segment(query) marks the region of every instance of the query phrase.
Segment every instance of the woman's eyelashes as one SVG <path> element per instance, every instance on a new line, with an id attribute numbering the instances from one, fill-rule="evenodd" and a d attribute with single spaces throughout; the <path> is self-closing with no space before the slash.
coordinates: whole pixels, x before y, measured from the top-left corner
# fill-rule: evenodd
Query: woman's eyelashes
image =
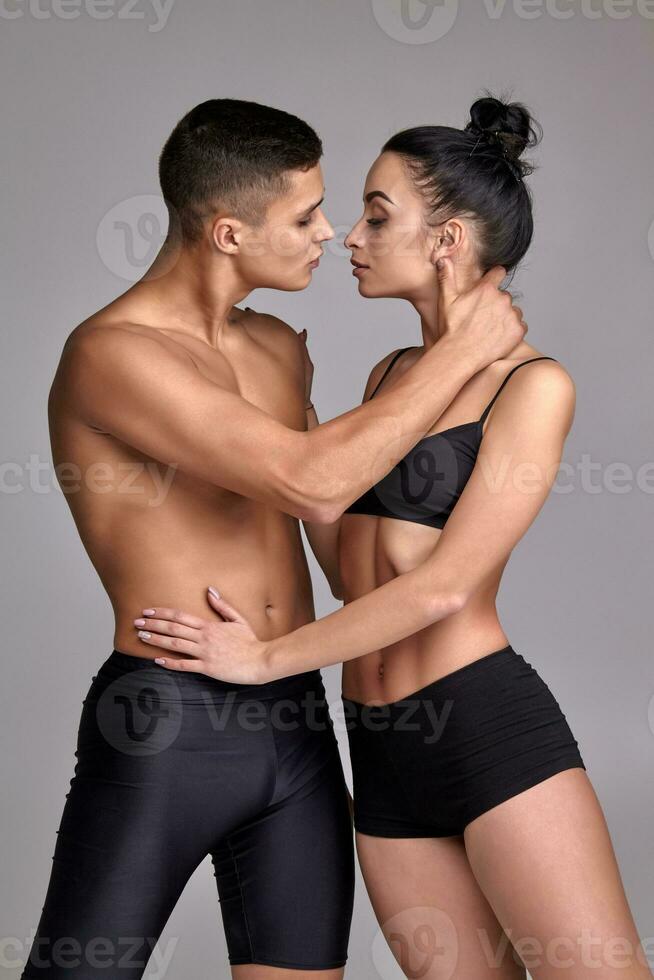
<path id="1" fill-rule="evenodd" d="M 373 227 L 377 227 L 383 224 L 388 219 L 375 219 L 371 218 L 367 220 L 367 224 Z"/>

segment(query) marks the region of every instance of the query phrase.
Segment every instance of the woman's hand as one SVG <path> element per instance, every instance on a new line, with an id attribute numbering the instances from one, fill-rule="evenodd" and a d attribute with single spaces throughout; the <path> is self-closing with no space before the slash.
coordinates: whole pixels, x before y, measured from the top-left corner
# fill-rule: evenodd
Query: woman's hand
<path id="1" fill-rule="evenodd" d="M 314 370 L 314 366 L 311 360 L 306 343 L 307 333 L 306 328 L 298 332 L 298 336 L 302 342 L 301 345 L 303 351 L 305 371 L 305 395 L 306 403 L 310 403 L 313 377 Z"/>
<path id="2" fill-rule="evenodd" d="M 209 587 L 208 601 L 220 618 L 210 621 L 173 609 L 160 607 L 145 609 L 142 617 L 134 620 L 140 639 L 151 646 L 162 648 L 163 657 L 154 661 L 168 669 L 203 673 L 220 680 L 242 684 L 260 684 L 272 679 L 267 670 L 266 654 L 267 644 L 257 638 L 248 621 Z"/>

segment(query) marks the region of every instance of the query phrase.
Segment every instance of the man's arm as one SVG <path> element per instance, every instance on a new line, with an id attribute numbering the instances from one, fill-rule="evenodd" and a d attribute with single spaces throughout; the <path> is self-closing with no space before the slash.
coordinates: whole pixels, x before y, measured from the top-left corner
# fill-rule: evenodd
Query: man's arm
<path id="1" fill-rule="evenodd" d="M 265 680 L 340 663 L 386 647 L 416 633 L 435 622 L 459 611 L 495 569 L 506 561 L 543 506 L 559 468 L 563 446 L 574 416 L 575 390 L 572 380 L 560 363 L 542 362 L 517 375 L 497 404 L 487 426 L 476 465 L 428 560 L 332 613 L 279 638 L 265 642 Z"/>
<path id="2" fill-rule="evenodd" d="M 450 298 L 451 319 L 460 325 L 443 337 L 390 387 L 363 405 L 306 432 L 291 429 L 236 394 L 208 381 L 190 361 L 180 360 L 155 338 L 129 331 L 128 343 L 118 328 L 96 328 L 81 334 L 63 349 L 61 368 L 68 364 L 67 381 L 78 415 L 88 424 L 114 436 L 155 459 L 211 483 L 272 506 L 301 519 L 332 524 L 356 498 L 385 475 L 400 460 L 443 412 L 466 381 L 486 364 L 509 351 L 524 335 L 524 326 L 508 295 L 498 292 L 502 272 L 492 270 L 470 293 Z"/>

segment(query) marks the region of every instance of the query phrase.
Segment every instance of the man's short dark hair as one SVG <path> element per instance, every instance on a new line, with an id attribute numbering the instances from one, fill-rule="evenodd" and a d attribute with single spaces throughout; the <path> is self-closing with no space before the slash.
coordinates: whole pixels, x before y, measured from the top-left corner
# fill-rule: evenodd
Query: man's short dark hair
<path id="1" fill-rule="evenodd" d="M 202 233 L 203 221 L 219 207 L 226 208 L 237 217 L 256 228 L 264 222 L 268 206 L 272 201 L 290 190 L 289 171 L 307 170 L 319 163 L 323 150 L 320 138 L 306 122 L 282 110 L 252 102 L 225 98 L 208 100 L 191 109 L 177 124 L 165 143 L 159 158 L 159 176 L 162 193 L 170 212 L 169 237 L 180 235 L 185 243 L 198 242 Z"/>

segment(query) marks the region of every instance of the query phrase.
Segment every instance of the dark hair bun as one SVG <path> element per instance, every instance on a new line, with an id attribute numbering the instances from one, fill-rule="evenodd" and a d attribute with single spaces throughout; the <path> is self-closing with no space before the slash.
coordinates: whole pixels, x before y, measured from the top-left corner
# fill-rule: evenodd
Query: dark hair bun
<path id="1" fill-rule="evenodd" d="M 472 106 L 470 112 L 470 120 L 465 129 L 474 135 L 487 137 L 489 141 L 498 144 L 506 158 L 516 164 L 526 148 L 536 145 L 542 136 L 542 132 L 526 107 L 520 103 L 506 103 L 490 95 L 477 100 Z M 520 164 L 523 173 L 531 172 L 527 164 Z"/>

